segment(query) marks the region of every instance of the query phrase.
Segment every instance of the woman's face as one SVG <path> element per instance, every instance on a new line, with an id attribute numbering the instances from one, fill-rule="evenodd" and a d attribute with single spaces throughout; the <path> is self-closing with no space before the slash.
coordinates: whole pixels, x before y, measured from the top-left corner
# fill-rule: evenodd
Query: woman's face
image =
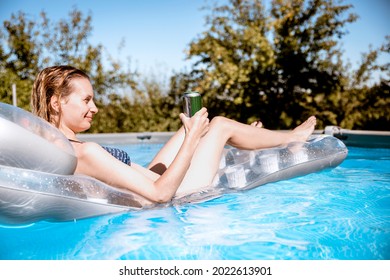
<path id="1" fill-rule="evenodd" d="M 89 80 L 85 78 L 77 78 L 72 80 L 72 91 L 70 95 L 66 97 L 61 100 L 61 118 L 60 129 L 65 130 L 65 131 L 70 130 L 76 133 L 82 132 L 90 128 L 93 117 L 98 111 L 93 100 L 94 95 L 92 86 Z"/>

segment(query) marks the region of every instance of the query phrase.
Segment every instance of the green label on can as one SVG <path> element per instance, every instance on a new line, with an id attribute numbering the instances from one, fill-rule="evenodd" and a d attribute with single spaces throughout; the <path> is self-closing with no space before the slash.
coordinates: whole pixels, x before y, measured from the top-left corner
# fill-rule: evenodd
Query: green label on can
<path id="1" fill-rule="evenodd" d="M 201 95 L 197 92 L 185 92 L 183 96 L 183 110 L 185 115 L 189 117 L 191 117 L 198 111 L 202 108 L 202 102 Z"/>

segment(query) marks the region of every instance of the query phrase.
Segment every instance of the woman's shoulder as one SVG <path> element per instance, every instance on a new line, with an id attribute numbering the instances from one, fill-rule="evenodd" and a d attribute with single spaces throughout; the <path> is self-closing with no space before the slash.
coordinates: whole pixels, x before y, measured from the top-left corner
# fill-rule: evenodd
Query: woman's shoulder
<path id="1" fill-rule="evenodd" d="M 81 144 L 77 145 L 73 145 L 75 149 L 76 154 L 78 158 L 86 157 L 95 156 L 102 152 L 105 152 L 105 150 L 98 144 L 94 142 L 84 142 Z"/>

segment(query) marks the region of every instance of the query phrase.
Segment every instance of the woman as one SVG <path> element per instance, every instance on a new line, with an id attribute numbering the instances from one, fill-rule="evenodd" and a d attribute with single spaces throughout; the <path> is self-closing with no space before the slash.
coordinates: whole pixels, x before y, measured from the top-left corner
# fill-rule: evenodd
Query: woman
<path id="1" fill-rule="evenodd" d="M 263 128 L 259 125 L 247 125 L 222 117 L 216 117 L 210 122 L 208 118 L 207 108 L 203 108 L 190 118 L 180 114 L 183 125 L 158 153 L 147 168 L 130 162 L 126 152 L 109 150 L 93 142 L 82 142 L 77 139 L 77 133 L 89 130 L 94 115 L 99 111 L 94 103 L 94 92 L 88 76 L 83 72 L 71 66 L 54 66 L 42 70 L 38 75 L 34 83 L 32 94 L 32 105 L 33 113 L 43 118 L 58 128 L 71 141 L 78 159 L 77 167 L 75 172 L 91 176 L 113 186 L 130 190 L 143 196 L 152 201 L 161 203 L 169 201 L 176 195 L 182 195 L 191 191 L 208 186 L 212 181 L 218 169 L 225 143 L 241 149 L 256 149 L 273 147 L 295 141 L 306 141 L 313 131 L 317 120 L 312 116 L 302 124 L 288 133 L 272 131 Z"/>

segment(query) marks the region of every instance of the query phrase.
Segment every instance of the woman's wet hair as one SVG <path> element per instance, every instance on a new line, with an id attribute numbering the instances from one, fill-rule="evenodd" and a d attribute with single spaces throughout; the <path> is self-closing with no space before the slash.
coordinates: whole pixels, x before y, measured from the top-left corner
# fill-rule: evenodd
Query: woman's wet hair
<path id="1" fill-rule="evenodd" d="M 37 76 L 34 82 L 31 97 L 31 101 L 32 113 L 42 118 L 58 127 L 60 120 L 60 112 L 56 111 L 51 105 L 51 100 L 54 95 L 59 101 L 69 96 L 72 91 L 72 80 L 79 78 L 84 78 L 90 80 L 89 76 L 84 72 L 72 66 L 63 65 L 61 66 L 54 66 L 43 69 Z M 57 114 L 58 118 L 52 118 Z"/>

